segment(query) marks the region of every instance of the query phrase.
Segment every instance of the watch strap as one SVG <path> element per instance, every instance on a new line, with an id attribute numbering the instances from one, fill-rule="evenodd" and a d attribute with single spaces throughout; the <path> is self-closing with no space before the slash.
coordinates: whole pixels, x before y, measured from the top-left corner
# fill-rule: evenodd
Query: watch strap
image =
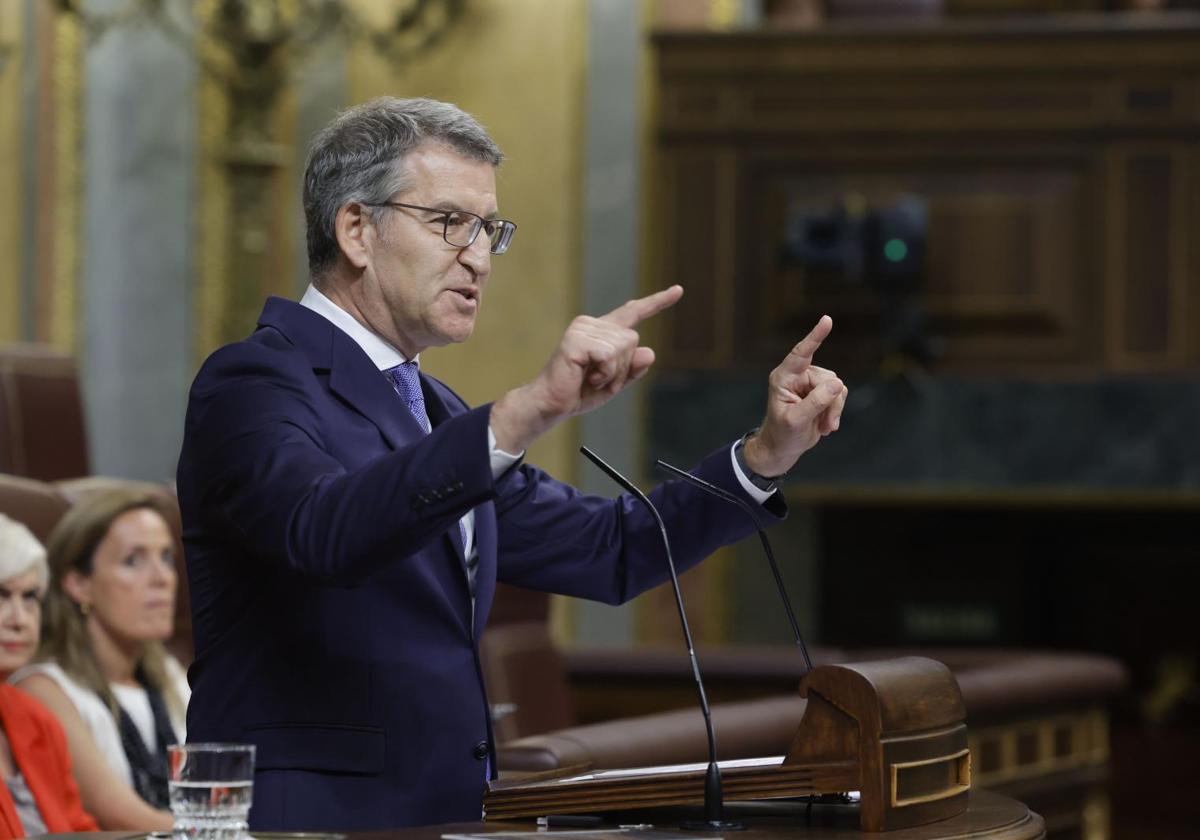
<path id="1" fill-rule="evenodd" d="M 760 428 L 756 427 L 745 434 L 734 446 L 734 457 L 739 467 L 753 486 L 765 492 L 773 492 L 778 489 L 778 484 L 786 477 L 787 473 L 777 476 L 764 476 L 753 471 L 746 462 L 744 454 L 744 448 L 747 440 L 758 432 Z"/>

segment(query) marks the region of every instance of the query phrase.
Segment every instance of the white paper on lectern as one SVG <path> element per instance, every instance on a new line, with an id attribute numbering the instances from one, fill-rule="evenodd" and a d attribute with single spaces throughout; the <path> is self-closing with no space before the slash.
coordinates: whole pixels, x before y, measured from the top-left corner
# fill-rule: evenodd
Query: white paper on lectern
<path id="1" fill-rule="evenodd" d="M 592 773 L 556 780 L 562 783 L 595 780 L 629 778 L 669 773 L 683 773 L 707 770 L 708 762 L 700 763 L 668 765 L 650 767 L 628 768 L 597 771 Z M 718 765 L 721 770 L 736 768 L 777 766 L 782 764 L 784 756 L 764 757 L 719 761 Z"/>

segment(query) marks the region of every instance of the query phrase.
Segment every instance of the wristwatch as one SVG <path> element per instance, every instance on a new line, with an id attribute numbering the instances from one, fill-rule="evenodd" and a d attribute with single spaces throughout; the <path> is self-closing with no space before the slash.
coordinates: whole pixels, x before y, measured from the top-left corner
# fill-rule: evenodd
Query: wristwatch
<path id="1" fill-rule="evenodd" d="M 747 440 L 760 431 L 758 426 L 748 431 L 734 446 L 734 456 L 739 467 L 754 487 L 766 492 L 773 492 L 778 489 L 778 484 L 786 477 L 787 473 L 776 476 L 764 476 L 753 471 L 746 462 L 743 451 Z"/>

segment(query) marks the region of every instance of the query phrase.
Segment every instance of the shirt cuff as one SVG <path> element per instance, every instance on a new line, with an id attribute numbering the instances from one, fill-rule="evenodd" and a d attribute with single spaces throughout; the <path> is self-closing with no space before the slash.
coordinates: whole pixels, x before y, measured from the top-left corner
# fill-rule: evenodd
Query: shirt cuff
<path id="1" fill-rule="evenodd" d="M 525 451 L 513 455 L 498 448 L 496 438 L 489 424 L 488 429 L 488 439 L 491 471 L 494 479 L 499 477 L 516 464 L 524 457 Z"/>
<path id="2" fill-rule="evenodd" d="M 777 490 L 767 491 L 761 489 L 754 485 L 745 474 L 740 465 L 734 453 L 738 442 L 730 447 L 729 453 L 734 473 L 745 492 L 761 505 L 774 495 Z"/>

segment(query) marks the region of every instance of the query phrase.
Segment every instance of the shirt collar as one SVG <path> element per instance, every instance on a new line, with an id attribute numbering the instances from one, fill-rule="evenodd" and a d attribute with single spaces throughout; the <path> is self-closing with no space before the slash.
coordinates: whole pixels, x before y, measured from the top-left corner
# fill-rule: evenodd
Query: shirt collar
<path id="1" fill-rule="evenodd" d="M 409 361 L 399 350 L 363 325 L 310 283 L 299 303 L 303 306 L 324 317 L 348 335 L 369 357 L 379 370 L 383 371 Z M 419 366 L 419 355 L 411 360 Z"/>

